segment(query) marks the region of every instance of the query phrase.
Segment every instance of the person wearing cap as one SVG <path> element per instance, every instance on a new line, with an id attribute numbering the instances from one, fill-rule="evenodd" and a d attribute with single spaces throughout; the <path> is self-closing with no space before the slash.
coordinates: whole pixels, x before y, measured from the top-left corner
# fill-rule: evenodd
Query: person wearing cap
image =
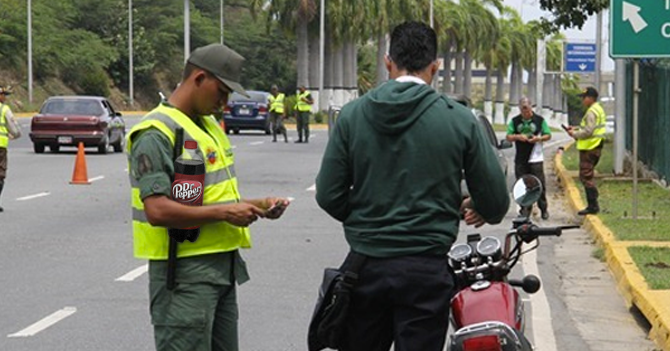
<path id="1" fill-rule="evenodd" d="M 587 109 L 578 129 L 571 126 L 567 128 L 568 134 L 576 140 L 576 146 L 579 152 L 580 161 L 579 172 L 580 180 L 584 186 L 588 204 L 586 208 L 578 212 L 579 215 L 597 214 L 600 210 L 598 200 L 599 195 L 594 178 L 594 170 L 600 159 L 606 131 L 606 114 L 600 103 L 598 103 L 598 91 L 592 87 L 588 87 L 581 92 L 578 96 L 582 98 L 583 104 Z"/>
<path id="2" fill-rule="evenodd" d="M 11 94 L 10 88 L 5 87 L 0 87 L 0 197 L 4 187 L 8 164 L 8 148 L 9 140 L 19 138 L 21 134 L 20 126 L 16 122 L 10 108 L 6 102 L 7 96 Z M 4 211 L 3 207 L 0 205 L 0 212 Z"/>
<path id="3" fill-rule="evenodd" d="M 309 137 L 309 122 L 312 106 L 311 106 L 314 102 L 313 98 L 304 85 L 300 85 L 295 107 L 297 125 L 298 139 L 295 143 L 308 143 Z"/>
<path id="4" fill-rule="evenodd" d="M 277 133 L 282 133 L 286 144 L 288 142 L 287 133 L 286 129 L 283 123 L 283 120 L 286 116 L 284 102 L 285 98 L 285 94 L 279 92 L 278 86 L 274 85 L 271 88 L 271 93 L 268 97 L 269 108 L 272 127 L 273 142 L 277 142 Z"/>
<path id="5" fill-rule="evenodd" d="M 528 174 L 536 176 L 542 182 L 542 193 L 538 202 L 538 206 L 541 212 L 541 218 L 545 220 L 549 218 L 548 207 L 546 195 L 545 177 L 543 167 L 543 143 L 551 139 L 551 131 L 545 119 L 534 112 L 529 98 L 524 97 L 519 100 L 521 113 L 509 121 L 506 139 L 511 142 L 515 143 L 516 152 L 515 157 L 515 175 L 517 180 Z M 531 216 L 532 205 L 528 207 L 522 207 L 520 215 L 526 217 Z"/>
<path id="6" fill-rule="evenodd" d="M 257 199 L 243 199 L 239 192 L 232 147 L 227 137 L 212 115 L 218 109 L 226 104 L 230 92 L 248 95 L 239 82 L 244 58 L 230 48 L 220 44 L 213 44 L 193 50 L 183 70 L 182 81 L 169 98 L 147 114 L 127 135 L 127 146 L 131 189 L 132 222 L 135 257 L 149 260 L 149 275 L 150 311 L 157 350 L 238 350 L 238 313 L 236 284 L 241 284 L 249 279 L 245 264 L 238 250 L 252 247 L 248 226 L 260 218 L 277 219 L 284 211 L 268 211 L 274 205 L 288 205 L 288 200 L 276 197 Z M 171 187 L 174 174 L 174 144 L 177 128 L 183 129 L 183 139 L 197 141 L 197 151 L 205 162 L 205 177 L 203 206 L 186 206 L 171 200 Z M 166 228 L 183 228 L 200 226 L 200 234 L 195 242 L 185 242 L 177 246 L 176 287 L 168 291 L 166 280 L 169 235 Z"/>

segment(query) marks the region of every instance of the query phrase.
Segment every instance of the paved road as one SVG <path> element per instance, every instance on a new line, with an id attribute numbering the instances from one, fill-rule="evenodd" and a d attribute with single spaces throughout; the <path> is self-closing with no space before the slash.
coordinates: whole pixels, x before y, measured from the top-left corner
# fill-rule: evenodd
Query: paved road
<path id="1" fill-rule="evenodd" d="M 0 264 L 4 269 L 0 277 L 0 350 L 20 351 L 53 350 L 152 350 L 152 331 L 148 315 L 147 284 L 144 263 L 133 258 L 129 219 L 129 191 L 125 156 L 121 154 L 96 155 L 94 148 L 87 152 L 88 177 L 96 180 L 89 186 L 70 185 L 75 155 L 74 148 L 58 154 L 35 154 L 27 137 L 10 143 L 10 167 L 3 202 L 6 212 L 0 215 Z M 348 251 L 339 224 L 319 210 L 314 199 L 313 185 L 327 137 L 326 131 L 314 131 L 309 144 L 271 143 L 267 136 L 253 133 L 231 136 L 236 154 L 242 194 L 249 198 L 271 195 L 295 197 L 285 217 L 276 221 L 260 221 L 252 226 L 254 249 L 243 252 L 253 279 L 240 288 L 240 336 L 242 350 L 304 350 L 306 330 L 323 267 L 338 265 Z M 550 262 L 572 259 L 561 250 L 562 239 L 545 240 L 537 255 L 539 259 L 527 259 L 517 267 L 516 276 L 536 269 L 545 282 L 545 289 L 526 301 L 529 318 L 528 335 L 539 344 L 537 350 L 598 350 L 608 335 L 628 335 L 635 341 L 644 340 L 643 332 L 632 323 L 617 327 L 630 333 L 624 334 L 603 324 L 575 314 L 575 293 L 566 293 L 562 278 L 569 274 Z M 604 284 L 604 300 L 615 306 L 608 316 L 620 320 L 631 319 L 611 285 Z M 478 231 L 484 235 L 503 235 L 515 213 L 513 207 L 503 224 Z M 461 238 L 475 230 L 463 227 Z M 135 117 L 127 117 L 129 127 L 138 121 Z M 557 215 L 556 222 L 571 218 Z M 598 262 L 588 262 L 597 272 Z M 603 332 L 596 336 L 589 336 L 589 331 Z"/>

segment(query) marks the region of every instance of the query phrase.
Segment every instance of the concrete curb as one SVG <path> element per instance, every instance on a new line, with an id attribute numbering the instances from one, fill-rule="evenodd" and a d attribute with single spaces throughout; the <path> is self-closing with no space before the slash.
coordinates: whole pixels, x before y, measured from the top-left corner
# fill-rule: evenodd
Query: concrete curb
<path id="1" fill-rule="evenodd" d="M 670 351 L 670 290 L 650 290 L 647 283 L 629 253 L 628 248 L 636 246 L 653 246 L 670 247 L 670 244 L 658 243 L 617 241 L 610 229 L 605 226 L 598 216 L 588 215 L 584 221 L 584 227 L 590 231 L 595 239 L 604 249 L 607 264 L 617 283 L 619 291 L 626 301 L 629 307 L 636 306 L 652 326 L 648 337 L 665 351 Z M 585 207 L 581 195 L 572 178 L 562 163 L 562 153 L 557 153 L 554 159 L 555 169 L 565 190 L 570 205 L 576 211 Z M 575 142 L 570 142 L 564 149 L 568 149 Z"/>

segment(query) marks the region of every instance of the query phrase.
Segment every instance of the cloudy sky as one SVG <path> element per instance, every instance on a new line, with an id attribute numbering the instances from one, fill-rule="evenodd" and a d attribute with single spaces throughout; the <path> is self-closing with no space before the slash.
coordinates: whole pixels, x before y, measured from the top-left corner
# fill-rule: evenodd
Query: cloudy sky
<path id="1" fill-rule="evenodd" d="M 539 0 L 504 0 L 505 4 L 516 9 L 521 14 L 524 21 L 528 21 L 542 17 L 549 17 L 550 13 L 540 10 Z M 573 40 L 577 42 L 590 42 L 595 43 L 596 39 L 596 17 L 592 16 L 586 23 L 581 30 L 574 29 L 566 30 L 563 33 L 569 41 Z M 609 56 L 609 49 L 608 45 L 609 35 L 609 11 L 605 11 L 603 17 L 603 31 L 602 64 L 602 71 L 610 71 L 614 69 L 614 63 Z"/>

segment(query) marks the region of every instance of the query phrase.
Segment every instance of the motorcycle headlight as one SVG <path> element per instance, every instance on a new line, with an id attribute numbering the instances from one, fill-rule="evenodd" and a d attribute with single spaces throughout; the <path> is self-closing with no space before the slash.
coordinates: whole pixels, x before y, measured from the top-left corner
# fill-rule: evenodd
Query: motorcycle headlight
<path id="1" fill-rule="evenodd" d="M 472 254 L 472 250 L 471 246 L 467 244 L 462 243 L 460 244 L 454 245 L 451 249 L 448 254 L 449 261 L 451 266 L 458 269 L 460 263 L 465 262 L 470 258 Z"/>
<path id="2" fill-rule="evenodd" d="M 478 242 L 476 247 L 478 255 L 485 257 L 491 257 L 495 261 L 499 260 L 502 256 L 501 247 L 501 243 L 499 239 L 495 237 L 491 236 L 487 236 Z"/>

